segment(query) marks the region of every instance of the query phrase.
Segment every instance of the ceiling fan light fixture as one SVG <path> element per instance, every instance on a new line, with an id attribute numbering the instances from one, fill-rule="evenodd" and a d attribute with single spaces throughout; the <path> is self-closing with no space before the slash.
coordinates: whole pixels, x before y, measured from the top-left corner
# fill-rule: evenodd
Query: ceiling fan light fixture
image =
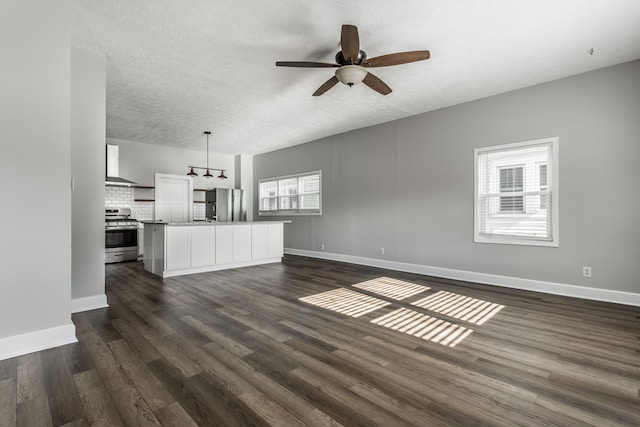
<path id="1" fill-rule="evenodd" d="M 351 86 L 362 82 L 369 72 L 363 67 L 356 65 L 344 65 L 337 69 L 335 73 L 336 76 L 340 82 L 346 85 Z"/>

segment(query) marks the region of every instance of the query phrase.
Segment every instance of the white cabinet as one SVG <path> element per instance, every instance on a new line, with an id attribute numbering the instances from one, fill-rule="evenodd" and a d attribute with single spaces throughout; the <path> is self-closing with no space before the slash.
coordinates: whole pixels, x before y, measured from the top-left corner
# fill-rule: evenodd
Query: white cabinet
<path id="1" fill-rule="evenodd" d="M 166 270 L 175 270 L 190 268 L 190 227 L 168 227 L 166 231 Z"/>
<path id="2" fill-rule="evenodd" d="M 252 256 L 252 239 L 251 234 L 252 232 L 250 224 L 245 224 L 241 225 L 232 225 L 233 235 L 233 263 L 237 262 L 250 261 Z"/>
<path id="3" fill-rule="evenodd" d="M 165 226 L 158 224 L 145 224 L 144 229 L 144 256 L 143 260 L 145 270 L 155 274 L 162 275 L 165 268 L 164 256 L 165 246 Z"/>
<path id="4" fill-rule="evenodd" d="M 284 238 L 283 233 L 284 227 L 283 223 L 275 223 L 273 224 L 268 224 L 268 258 L 282 258 L 284 255 Z"/>
<path id="5" fill-rule="evenodd" d="M 216 231 L 215 227 L 196 226 L 180 226 L 178 227 L 167 227 L 166 236 L 166 270 L 181 270 L 190 268 L 210 266 L 216 264 Z"/>
<path id="6" fill-rule="evenodd" d="M 142 258 L 144 251 L 144 231 L 143 224 L 140 224 L 138 231 L 138 258 Z"/>
<path id="7" fill-rule="evenodd" d="M 191 260 L 190 267 L 201 267 L 215 264 L 215 227 L 209 227 L 199 226 L 197 227 L 190 227 L 190 250 Z"/>
<path id="8" fill-rule="evenodd" d="M 269 258 L 268 236 L 269 232 L 267 225 L 245 224 L 231 225 L 217 226 L 216 245 L 216 264 L 236 263 Z"/>
<path id="9" fill-rule="evenodd" d="M 253 223 L 198 224 L 172 225 L 147 223 L 144 228 L 144 262 L 145 270 L 166 277 L 276 262 L 283 256 L 283 224 L 275 222 Z"/>
<path id="10" fill-rule="evenodd" d="M 268 224 L 252 224 L 252 259 L 256 260 L 261 259 L 265 259 L 269 257 L 269 235 Z"/>
<path id="11" fill-rule="evenodd" d="M 233 226 L 216 226 L 216 231 L 215 252 L 216 250 L 215 258 L 216 264 L 229 264 L 233 262 Z"/>
<path id="12" fill-rule="evenodd" d="M 267 224 L 252 224 L 252 259 L 255 260 L 277 258 L 281 258 L 283 255 L 283 223 Z"/>

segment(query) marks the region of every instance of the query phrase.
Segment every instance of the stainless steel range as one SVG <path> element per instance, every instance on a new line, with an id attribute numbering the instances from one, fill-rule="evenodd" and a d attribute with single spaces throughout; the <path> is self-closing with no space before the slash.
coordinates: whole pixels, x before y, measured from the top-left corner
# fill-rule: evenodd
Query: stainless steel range
<path id="1" fill-rule="evenodd" d="M 138 252 L 138 220 L 131 218 L 131 210 L 128 208 L 105 208 L 105 263 L 111 263 L 137 260 Z"/>

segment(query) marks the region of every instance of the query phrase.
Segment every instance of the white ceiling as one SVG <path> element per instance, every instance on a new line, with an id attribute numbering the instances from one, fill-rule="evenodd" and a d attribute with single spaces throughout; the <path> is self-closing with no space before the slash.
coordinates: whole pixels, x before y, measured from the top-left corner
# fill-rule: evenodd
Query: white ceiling
<path id="1" fill-rule="evenodd" d="M 107 137 L 196 149 L 206 149 L 205 129 L 212 131 L 210 151 L 229 154 L 259 154 L 340 133 L 640 58 L 640 0 L 282 0 L 262 1 L 214 0 L 72 0 L 72 45 L 105 54 L 107 66 Z M 371 57 L 401 51 L 429 49 L 431 60 L 371 70 L 394 90 L 385 97 L 361 84 L 350 88 L 340 84 L 318 98 L 310 95 L 333 74 L 334 68 L 277 68 L 274 62 L 295 60 L 332 62 L 339 47 L 341 24 L 357 25 L 362 48 Z"/>

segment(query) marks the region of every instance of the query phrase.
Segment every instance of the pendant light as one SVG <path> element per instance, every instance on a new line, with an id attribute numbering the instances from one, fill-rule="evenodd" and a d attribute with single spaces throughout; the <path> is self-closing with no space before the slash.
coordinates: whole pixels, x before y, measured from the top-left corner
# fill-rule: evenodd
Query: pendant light
<path id="1" fill-rule="evenodd" d="M 209 135 L 211 135 L 211 131 L 205 131 L 203 132 L 206 136 L 207 143 L 207 147 L 206 156 L 207 154 L 206 163 L 206 167 L 194 166 L 187 166 L 191 169 L 186 175 L 193 177 L 200 176 L 195 171 L 195 169 L 199 169 L 207 171 L 201 176 L 207 178 L 214 178 L 214 176 L 211 172 L 211 170 L 220 171 L 220 173 L 217 178 L 222 179 L 228 179 L 224 172 L 225 170 L 217 168 L 211 168 L 209 165 Z"/>
<path id="2" fill-rule="evenodd" d="M 213 176 L 210 172 L 209 165 L 209 135 L 212 133 L 209 131 L 205 131 L 204 134 L 206 135 L 207 143 L 207 158 L 206 165 L 207 167 L 205 175 L 204 173 L 203 176 L 203 177 L 208 178 L 213 178 Z"/>

